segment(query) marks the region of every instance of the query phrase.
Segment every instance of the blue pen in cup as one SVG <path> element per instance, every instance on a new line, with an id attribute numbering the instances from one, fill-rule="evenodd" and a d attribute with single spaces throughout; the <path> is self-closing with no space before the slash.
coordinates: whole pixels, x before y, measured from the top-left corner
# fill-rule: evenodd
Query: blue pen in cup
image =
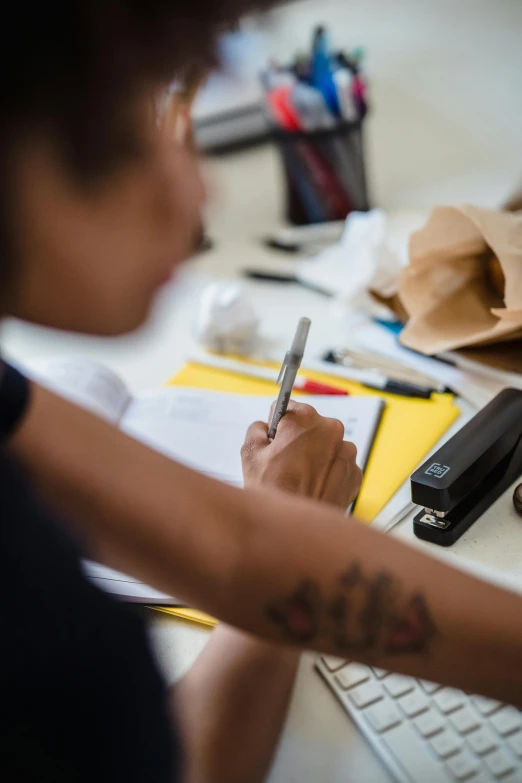
<path id="1" fill-rule="evenodd" d="M 314 34 L 311 63 L 311 84 L 319 90 L 323 95 L 329 109 L 333 112 L 336 117 L 340 117 L 340 110 L 336 87 L 332 73 L 331 60 L 327 34 L 324 27 L 317 27 Z"/>

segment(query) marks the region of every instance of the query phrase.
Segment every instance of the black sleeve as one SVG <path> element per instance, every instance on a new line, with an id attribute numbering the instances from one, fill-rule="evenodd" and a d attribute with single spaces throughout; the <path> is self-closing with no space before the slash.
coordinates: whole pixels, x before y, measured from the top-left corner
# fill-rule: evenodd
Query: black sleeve
<path id="1" fill-rule="evenodd" d="M 14 431 L 21 420 L 27 408 L 30 397 L 30 384 L 26 377 L 13 367 L 0 359 L 0 440 L 6 438 Z"/>
<path id="2" fill-rule="evenodd" d="M 143 621 L 131 608 L 117 603 L 85 581 L 72 543 L 33 496 L 20 471 L 0 452 L 0 681 L 1 706 L 0 731 L 0 777 L 1 781 L 71 783 L 121 783 L 172 783 L 176 778 L 178 751 L 170 720 L 166 689 L 154 663 Z"/>

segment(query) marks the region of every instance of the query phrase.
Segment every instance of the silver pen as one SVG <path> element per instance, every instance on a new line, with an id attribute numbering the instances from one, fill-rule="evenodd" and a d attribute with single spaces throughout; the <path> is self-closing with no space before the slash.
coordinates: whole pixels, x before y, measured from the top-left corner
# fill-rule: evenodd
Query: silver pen
<path id="1" fill-rule="evenodd" d="M 276 383 L 281 386 L 274 410 L 268 433 L 268 438 L 272 439 L 275 437 L 278 425 L 282 417 L 285 415 L 291 396 L 297 373 L 300 367 L 303 357 L 306 343 L 311 323 L 310 319 L 306 318 L 301 318 L 298 323 L 297 329 L 291 345 L 290 349 L 286 354 Z"/>

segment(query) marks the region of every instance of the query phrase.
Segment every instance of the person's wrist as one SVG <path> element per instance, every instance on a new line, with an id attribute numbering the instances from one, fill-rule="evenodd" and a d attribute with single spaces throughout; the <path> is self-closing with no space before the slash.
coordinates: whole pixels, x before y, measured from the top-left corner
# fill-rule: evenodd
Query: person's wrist
<path id="1" fill-rule="evenodd" d="M 301 491 L 299 484 L 298 478 L 285 475 L 279 475 L 275 478 L 273 475 L 269 478 L 244 475 L 244 489 L 271 490 L 276 490 L 285 492 L 302 497 L 307 497 L 306 492 Z"/>
<path id="2" fill-rule="evenodd" d="M 258 665 L 292 669 L 297 665 L 301 654 L 300 648 L 296 648 L 278 643 L 274 643 L 254 638 L 253 643 L 255 646 L 255 658 Z"/>
<path id="3" fill-rule="evenodd" d="M 262 668 L 269 667 L 294 669 L 301 655 L 301 649 L 278 641 L 267 640 L 240 630 L 225 623 L 219 623 L 216 631 L 233 643 L 236 650 L 239 643 L 241 649 L 248 654 L 253 666 Z"/>

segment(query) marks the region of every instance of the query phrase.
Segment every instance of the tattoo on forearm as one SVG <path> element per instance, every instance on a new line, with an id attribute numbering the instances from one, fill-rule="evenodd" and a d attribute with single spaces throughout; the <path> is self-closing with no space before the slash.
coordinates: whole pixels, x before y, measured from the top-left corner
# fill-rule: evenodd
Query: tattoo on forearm
<path id="1" fill-rule="evenodd" d="M 312 641 L 319 634 L 319 621 L 321 613 L 321 598 L 317 586 L 311 581 L 304 581 L 289 598 L 269 605 L 267 612 L 269 617 L 283 628 L 288 637 L 297 642 L 305 642 Z"/>
<path id="2" fill-rule="evenodd" d="M 332 595 L 328 598 L 322 595 L 317 585 L 311 580 L 303 581 L 291 595 L 268 605 L 267 616 L 280 627 L 286 638 L 297 643 L 311 643 L 321 636 L 330 638 L 340 653 L 350 655 L 359 653 L 396 655 L 401 654 L 420 654 L 428 651 L 431 642 L 437 632 L 424 597 L 420 592 L 405 596 L 399 580 L 386 572 L 381 572 L 374 576 L 365 575 L 359 563 L 354 563 L 338 578 Z"/>

